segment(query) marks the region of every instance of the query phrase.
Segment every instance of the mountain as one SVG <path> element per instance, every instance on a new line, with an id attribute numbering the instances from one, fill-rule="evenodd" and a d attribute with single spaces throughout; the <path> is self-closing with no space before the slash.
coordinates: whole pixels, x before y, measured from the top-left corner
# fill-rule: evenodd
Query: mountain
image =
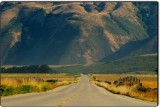
<path id="1" fill-rule="evenodd" d="M 139 9 L 137 13 L 138 17 L 141 19 L 142 23 L 146 30 L 149 36 L 148 38 L 141 40 L 133 41 L 129 42 L 122 46 L 119 50 L 114 53 L 110 55 L 105 57 L 102 61 L 110 61 L 123 58 L 124 57 L 139 55 L 155 53 L 158 53 L 158 21 L 158 15 L 157 13 L 158 9 L 155 3 L 151 2 L 134 2 L 133 4 L 137 6 Z"/>
<path id="2" fill-rule="evenodd" d="M 1 56 L 2 64 L 22 65 L 45 64 L 92 64 L 99 61 L 110 61 L 107 59 L 111 58 L 116 59 L 132 55 L 137 55 L 157 52 L 157 39 L 158 33 L 157 26 L 158 2 L 103 2 L 66 2 L 1 2 L 1 31 L 0 40 Z"/>

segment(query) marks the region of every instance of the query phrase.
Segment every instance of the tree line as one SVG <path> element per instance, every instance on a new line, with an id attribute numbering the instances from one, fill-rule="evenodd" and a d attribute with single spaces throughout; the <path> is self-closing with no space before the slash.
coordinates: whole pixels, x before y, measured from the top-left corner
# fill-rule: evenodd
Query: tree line
<path id="1" fill-rule="evenodd" d="M 56 73 L 56 71 L 52 69 L 47 65 L 32 65 L 28 66 L 16 67 L 7 68 L 3 67 L 0 68 L 1 73 Z"/>

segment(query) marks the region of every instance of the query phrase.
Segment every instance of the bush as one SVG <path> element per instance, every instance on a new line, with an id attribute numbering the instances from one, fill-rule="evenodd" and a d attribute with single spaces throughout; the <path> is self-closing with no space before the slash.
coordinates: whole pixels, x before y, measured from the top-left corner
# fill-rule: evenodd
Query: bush
<path id="1" fill-rule="evenodd" d="M 1 85 L 0 90 L 0 92 L 1 96 L 2 96 L 5 90 L 6 86 L 5 85 Z"/>
<path id="2" fill-rule="evenodd" d="M 16 90 L 17 92 L 22 94 L 27 93 L 31 93 L 33 89 L 33 87 L 29 85 L 23 85 L 19 87 L 18 86 Z"/>
<path id="3" fill-rule="evenodd" d="M 14 88 L 10 86 L 10 87 L 5 86 L 1 86 L 0 92 L 1 90 L 1 96 L 5 96 L 14 95 L 15 91 L 14 93 Z"/>
<path id="4" fill-rule="evenodd" d="M 42 72 L 46 73 L 44 72 L 49 72 L 51 70 L 49 66 L 47 65 L 40 65 L 38 71 L 44 73 Z"/>
<path id="5" fill-rule="evenodd" d="M 141 92 L 147 92 L 151 90 L 151 88 L 148 88 L 137 86 L 137 90 Z"/>

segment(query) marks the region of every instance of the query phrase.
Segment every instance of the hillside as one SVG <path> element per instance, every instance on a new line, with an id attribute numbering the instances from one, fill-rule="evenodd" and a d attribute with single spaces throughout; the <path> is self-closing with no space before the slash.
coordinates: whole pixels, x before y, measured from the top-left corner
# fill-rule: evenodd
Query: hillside
<path id="1" fill-rule="evenodd" d="M 102 61 L 110 61 L 122 58 L 128 56 L 142 55 L 145 54 L 158 53 L 158 21 L 157 17 L 158 17 L 157 11 L 158 13 L 158 8 L 156 4 L 157 3 L 151 2 L 133 2 L 134 5 L 138 8 L 137 15 L 141 21 L 142 24 L 146 30 L 149 36 L 148 38 L 141 40 L 133 41 L 129 42 L 124 45 L 118 50 L 114 53 L 110 55 L 105 57 Z"/>
<path id="2" fill-rule="evenodd" d="M 46 64 L 92 64 L 96 62 L 100 61 L 121 51 L 123 47 L 129 47 L 134 55 L 141 53 L 147 45 L 146 53 L 153 53 L 157 52 L 157 45 L 156 38 L 158 34 L 156 29 L 149 29 L 155 27 L 157 22 L 156 18 L 157 12 L 157 2 L 148 3 L 148 4 L 141 2 L 137 4 L 134 2 L 2 2 L 1 5 L 1 33 L 0 40 L 2 59 L 2 64 L 21 65 Z M 139 47 L 135 50 L 133 44 L 138 44 L 139 40 L 142 47 L 137 46 L 135 47 Z M 144 18 L 146 14 L 148 15 L 148 18 Z M 148 44 L 147 40 L 153 43 Z M 126 51 L 122 56 L 126 56 Z M 145 13 L 149 11 L 152 14 Z M 150 50 L 147 49 L 151 46 Z"/>
<path id="3" fill-rule="evenodd" d="M 158 53 L 158 40 L 157 36 L 153 36 L 143 40 L 134 41 L 127 43 L 120 48 L 119 50 L 112 54 L 106 57 L 102 60 L 100 61 L 104 61 L 107 62 L 123 58 L 131 56 L 129 57 L 132 57 L 133 56 L 147 54 Z"/>
<path id="4" fill-rule="evenodd" d="M 157 54 L 145 54 L 143 55 L 131 57 L 127 57 L 117 60 L 116 60 L 109 62 L 103 62 L 90 65 L 80 65 L 64 67 L 54 68 L 53 69 L 57 70 L 59 72 L 68 72 L 73 73 L 77 72 L 86 73 L 106 73 L 111 74 L 132 73 L 157 73 L 158 63 L 158 59 Z"/>

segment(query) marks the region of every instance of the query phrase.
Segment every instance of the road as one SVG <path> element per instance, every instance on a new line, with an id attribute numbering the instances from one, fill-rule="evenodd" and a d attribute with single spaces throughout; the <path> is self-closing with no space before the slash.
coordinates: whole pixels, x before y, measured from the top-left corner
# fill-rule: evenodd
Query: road
<path id="1" fill-rule="evenodd" d="M 158 103 L 144 101 L 129 97 L 121 95 L 113 94 L 102 88 L 90 83 L 88 78 L 89 77 L 85 75 L 83 76 L 82 76 L 80 81 L 77 83 L 66 86 L 63 86 L 50 91 L 45 92 L 41 93 L 33 93 L 17 95 L 1 98 L 1 105 L 4 106 L 47 106 L 156 106 L 157 104 Z"/>

